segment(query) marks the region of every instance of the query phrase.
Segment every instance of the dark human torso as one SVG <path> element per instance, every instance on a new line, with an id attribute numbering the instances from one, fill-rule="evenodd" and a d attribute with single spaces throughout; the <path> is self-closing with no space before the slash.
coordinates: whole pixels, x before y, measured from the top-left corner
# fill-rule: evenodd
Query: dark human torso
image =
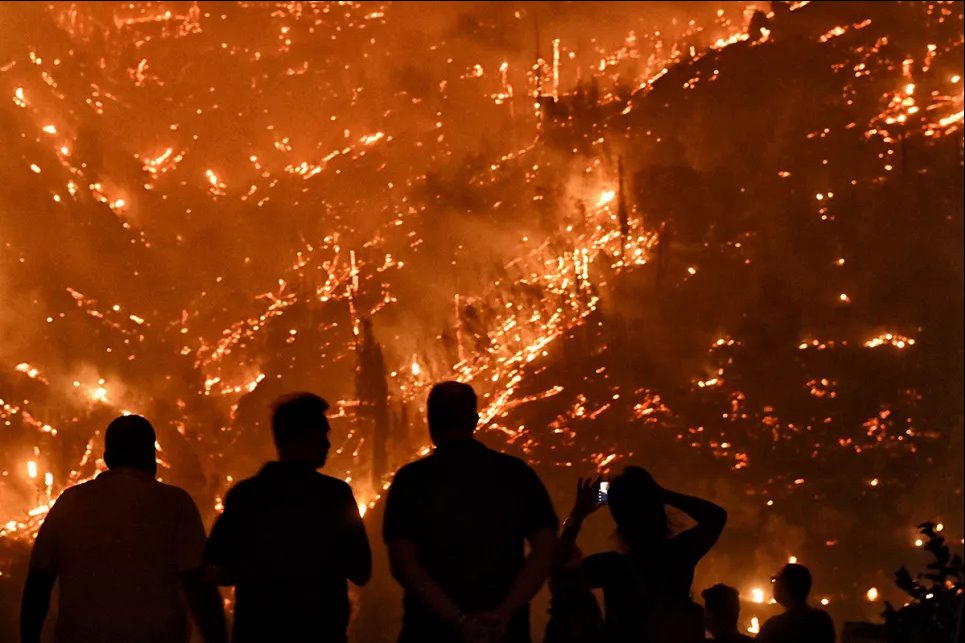
<path id="1" fill-rule="evenodd" d="M 342 558 L 345 554 L 341 543 L 353 498 L 350 489 L 344 482 L 321 474 L 307 467 L 280 463 L 269 463 L 254 477 L 244 481 L 232 490 L 225 502 L 225 512 L 212 530 L 207 557 L 224 569 L 235 584 L 236 600 L 233 640 L 237 643 L 274 640 L 297 641 L 345 641 L 349 613 L 347 585 Z"/>
<path id="2" fill-rule="evenodd" d="M 681 643 L 703 640 L 702 612 L 689 596 L 697 558 L 670 541 L 643 557 L 636 557 L 616 552 L 610 552 L 589 556 L 583 562 L 584 569 L 591 586 L 602 588 L 604 596 L 606 640 L 618 643 L 662 643 L 667 636 Z"/>
<path id="3" fill-rule="evenodd" d="M 833 623 L 829 615 L 821 610 L 810 608 L 789 611 L 769 619 L 762 629 L 759 640 L 769 643 L 835 643 L 835 633 Z"/>
<path id="4" fill-rule="evenodd" d="M 523 564 L 525 538 L 540 527 L 556 528 L 556 518 L 544 488 L 532 471 L 520 460 L 489 450 L 478 442 L 470 441 L 440 448 L 433 454 L 402 469 L 396 476 L 387 505 L 384 529 L 386 540 L 405 539 L 415 545 L 418 562 L 465 613 L 472 614 L 496 608 L 505 597 Z M 402 641 L 454 641 L 457 634 L 452 627 L 441 622 L 411 595 L 406 594 Z M 516 612 L 511 620 L 506 643 L 529 642 L 529 608 Z"/>
<path id="5" fill-rule="evenodd" d="M 189 629 L 181 591 L 180 573 L 199 568 L 204 544 L 204 529 L 197 509 L 187 492 L 157 481 L 151 474 L 130 469 L 115 469 L 100 474 L 93 480 L 68 489 L 51 510 L 38 535 L 31 560 L 31 566 L 58 575 L 59 611 L 55 637 L 58 642 L 96 641 L 106 643 L 182 643 L 188 640 Z"/>

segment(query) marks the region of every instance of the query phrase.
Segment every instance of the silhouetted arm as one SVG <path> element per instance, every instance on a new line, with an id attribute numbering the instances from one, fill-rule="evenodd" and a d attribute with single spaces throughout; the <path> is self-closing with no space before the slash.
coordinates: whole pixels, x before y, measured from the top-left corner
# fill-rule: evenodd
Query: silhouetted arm
<path id="1" fill-rule="evenodd" d="M 71 490 L 68 490 L 53 504 L 38 531 L 31 553 L 28 573 L 24 588 L 21 607 L 21 640 L 25 643 L 39 643 L 45 619 L 48 613 L 51 593 L 60 569 L 60 558 L 59 535 L 62 527 L 61 523 L 70 516 Z"/>
<path id="2" fill-rule="evenodd" d="M 541 481 L 529 467 L 525 467 L 515 488 L 519 489 L 523 499 L 521 507 L 523 514 L 524 526 L 528 533 L 527 540 L 530 546 L 530 551 L 503 601 L 495 610 L 479 615 L 478 620 L 484 624 L 491 624 L 494 632 L 504 634 L 511 617 L 521 608 L 527 605 L 547 578 L 557 552 L 557 536 L 558 522 L 549 497 Z"/>
<path id="3" fill-rule="evenodd" d="M 226 623 L 223 604 L 216 585 L 208 576 L 203 566 L 203 556 L 206 542 L 203 524 L 196 505 L 187 493 L 180 489 L 180 511 L 176 525 L 175 540 L 175 547 L 177 567 L 190 611 L 204 640 L 208 643 L 227 643 Z"/>
<path id="4" fill-rule="evenodd" d="M 563 528 L 557 541 L 555 554 L 553 558 L 552 569 L 558 569 L 564 567 L 572 561 L 577 549 L 576 542 L 582 526 L 583 519 L 572 515 L 563 522 Z"/>
<path id="5" fill-rule="evenodd" d="M 187 603 L 203 639 L 207 643 L 227 643 L 227 634 L 223 603 L 216 585 L 205 578 L 201 567 L 181 573 L 181 583 L 187 599 Z"/>
<path id="6" fill-rule="evenodd" d="M 557 537 L 555 528 L 544 527 L 529 536 L 530 551 L 521 570 L 506 597 L 498 609 L 505 614 L 507 620 L 514 612 L 527 604 L 539 590 L 549 574 L 556 550 Z"/>
<path id="7" fill-rule="evenodd" d="M 44 622 L 48 612 L 51 594 L 57 576 L 31 566 L 24 586 L 21 610 L 21 643 L 40 643 Z"/>
<path id="8" fill-rule="evenodd" d="M 389 540 L 390 569 L 393 576 L 405 589 L 415 595 L 419 600 L 442 620 L 457 627 L 462 625 L 466 616 L 452 600 L 445 591 L 424 569 L 417 560 L 415 545 L 410 541 L 402 539 Z"/>
<path id="9" fill-rule="evenodd" d="M 204 576 L 208 581 L 221 586 L 230 586 L 236 584 L 232 572 L 237 556 L 238 534 L 240 530 L 239 510 L 234 501 L 235 496 L 233 490 L 228 492 L 224 500 L 222 513 L 215 520 L 205 546 L 203 554 L 203 568 Z"/>
<path id="10" fill-rule="evenodd" d="M 576 541 L 585 519 L 602 506 L 598 501 L 601 478 L 579 478 L 574 505 L 568 518 L 564 520 L 562 531 L 556 545 L 556 550 L 553 561 L 553 568 L 558 569 L 570 562 L 576 552 Z"/>
<path id="11" fill-rule="evenodd" d="M 675 546 L 681 547 L 685 553 L 696 561 L 703 557 L 714 545 L 723 531 L 727 518 L 727 513 L 723 508 L 709 501 L 664 489 L 664 503 L 684 512 L 697 522 L 696 526 L 680 534 L 673 539 Z"/>
<path id="12" fill-rule="evenodd" d="M 372 561 L 371 550 L 366 532 L 357 503 L 350 489 L 347 494 L 346 521 L 341 540 L 340 555 L 344 557 L 346 579 L 347 578 L 357 586 L 363 586 L 370 580 L 372 569 Z"/>
<path id="13" fill-rule="evenodd" d="M 414 477 L 409 467 L 403 467 L 397 473 L 388 493 L 383 521 L 383 538 L 389 549 L 390 572 L 402 587 L 445 622 L 460 626 L 465 622 L 466 616 L 444 590 L 420 564 L 416 551 L 416 545 L 422 526 L 420 503 L 424 494 L 418 477 Z"/>

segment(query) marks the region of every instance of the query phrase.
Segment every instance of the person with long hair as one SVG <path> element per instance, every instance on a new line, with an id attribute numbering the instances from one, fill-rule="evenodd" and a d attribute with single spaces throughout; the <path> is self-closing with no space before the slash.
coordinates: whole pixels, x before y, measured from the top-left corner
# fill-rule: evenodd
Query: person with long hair
<path id="1" fill-rule="evenodd" d="M 610 481 L 606 504 L 616 524 L 616 532 L 623 550 L 593 554 L 579 561 L 580 574 L 589 587 L 602 589 L 605 603 L 605 639 L 612 643 L 690 643 L 704 640 L 703 611 L 691 598 L 691 589 L 696 565 L 718 540 L 727 519 L 726 511 L 712 502 L 661 488 L 644 468 L 632 466 Z M 579 479 L 573 509 L 566 521 L 559 542 L 558 561 L 571 559 L 583 521 L 602 506 L 599 494 L 601 479 Z M 696 522 L 695 526 L 676 534 L 671 530 L 666 511 L 667 506 L 681 510 Z"/>

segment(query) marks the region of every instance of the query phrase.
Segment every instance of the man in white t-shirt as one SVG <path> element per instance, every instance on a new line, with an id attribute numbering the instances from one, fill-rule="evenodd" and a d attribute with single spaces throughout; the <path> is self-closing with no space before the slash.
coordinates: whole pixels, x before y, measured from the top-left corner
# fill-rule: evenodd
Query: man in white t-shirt
<path id="1" fill-rule="evenodd" d="M 197 508 L 185 490 L 156 481 L 155 430 L 145 418 L 132 415 L 115 418 L 106 429 L 104 458 L 109 470 L 90 481 L 66 490 L 52 507 L 40 529 L 32 552 L 21 612 L 22 643 L 39 643 L 55 580 L 59 582 L 59 611 L 54 639 L 60 643 L 86 642 L 113 643 L 184 643 L 189 639 L 188 606 L 206 642 L 225 643 L 226 632 L 223 608 L 216 586 L 204 581 L 200 570 L 206 534 Z"/>

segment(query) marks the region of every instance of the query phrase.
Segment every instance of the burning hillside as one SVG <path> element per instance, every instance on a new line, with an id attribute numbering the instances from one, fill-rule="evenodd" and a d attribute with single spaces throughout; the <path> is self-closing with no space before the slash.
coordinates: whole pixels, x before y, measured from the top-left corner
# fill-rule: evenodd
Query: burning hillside
<path id="1" fill-rule="evenodd" d="M 915 549 L 914 524 L 936 518 L 955 544 L 962 539 L 962 312 L 963 8 L 961 3 L 611 3 L 387 4 L 146 2 L 0 5 L 0 172 L 0 291 L 6 304 L 0 316 L 0 584 L 4 597 L 17 596 L 26 547 L 60 491 L 101 471 L 101 430 L 119 412 L 143 413 L 157 426 L 163 479 L 187 488 L 211 518 L 230 484 L 272 456 L 265 423 L 267 404 L 284 391 L 312 389 L 332 401 L 335 451 L 327 472 L 350 481 L 374 518 L 393 470 L 428 450 L 422 407 L 429 385 L 445 377 L 469 381 L 484 395 L 484 441 L 533 462 L 562 512 L 577 476 L 640 462 L 670 483 L 693 479 L 731 512 L 731 524 L 716 552 L 698 572 L 698 584 L 729 580 L 756 602 L 769 574 L 790 557 L 806 560 L 830 609 L 844 619 L 877 616 L 895 563 Z M 378 582 L 361 596 L 363 612 L 391 591 Z M 743 616 L 763 619 L 771 608 L 753 604 Z"/>

